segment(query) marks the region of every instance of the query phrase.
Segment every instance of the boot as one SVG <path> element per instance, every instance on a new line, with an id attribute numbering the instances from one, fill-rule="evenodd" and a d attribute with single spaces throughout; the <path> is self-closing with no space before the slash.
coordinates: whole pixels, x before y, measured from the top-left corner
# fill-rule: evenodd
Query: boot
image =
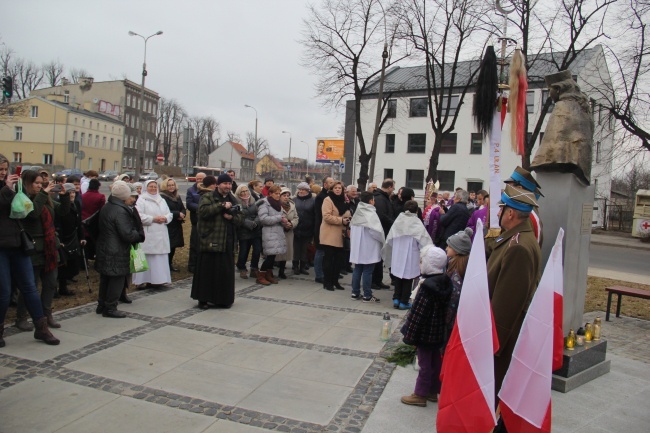
<path id="1" fill-rule="evenodd" d="M 98 303 L 95 311 L 97 315 L 98 314 L 102 314 L 104 310 L 105 306 L 104 301 L 100 300 L 98 300 Z"/>
<path id="2" fill-rule="evenodd" d="M 47 320 L 47 323 L 48 327 L 53 328 L 61 328 L 61 325 L 55 321 L 52 315 L 52 309 L 49 309 L 43 308 L 43 311 Z"/>
<path id="3" fill-rule="evenodd" d="M 64 296 L 74 296 L 75 292 L 68 289 L 67 286 L 67 281 L 65 280 L 59 280 L 59 287 L 58 291 L 59 295 Z"/>
<path id="4" fill-rule="evenodd" d="M 258 273 L 258 269 L 252 268 L 250 270 L 249 277 L 252 278 L 257 278 Z"/>
<path id="5" fill-rule="evenodd" d="M 265 271 L 265 276 L 268 281 L 272 284 L 278 284 L 279 281 L 273 276 L 273 272 L 272 270 L 269 270 Z"/>
<path id="6" fill-rule="evenodd" d="M 248 271 L 247 273 L 246 269 L 242 269 L 244 270 L 240 270 L 240 278 L 244 279 L 248 279 Z"/>
<path id="7" fill-rule="evenodd" d="M 42 317 L 34 322 L 35 325 L 34 338 L 42 341 L 49 345 L 58 345 L 61 341 L 53 336 L 48 327 L 48 321 L 47 317 Z"/>
<path id="8" fill-rule="evenodd" d="M 280 265 L 279 268 L 278 274 L 279 278 L 283 279 L 287 279 L 287 277 L 285 273 L 285 265 Z"/>
<path id="9" fill-rule="evenodd" d="M 261 284 L 267 286 L 271 284 L 266 278 L 266 274 L 267 273 L 256 270 L 256 283 Z"/>
<path id="10" fill-rule="evenodd" d="M 295 260 L 293 261 L 292 262 L 292 270 L 294 275 L 299 275 L 300 273 L 299 261 Z"/>
<path id="11" fill-rule="evenodd" d="M 125 289 L 124 287 L 120 296 L 119 301 L 123 303 L 130 304 L 132 303 L 132 301 L 127 295 L 126 287 Z"/>
<path id="12" fill-rule="evenodd" d="M 309 266 L 307 262 L 302 262 L 302 261 L 300 262 L 299 273 L 305 275 L 309 275 L 309 271 L 308 273 Z"/>
<path id="13" fill-rule="evenodd" d="M 4 329 L 4 325 L 2 322 L 0 325 L 0 348 L 5 347 L 5 342 L 3 338 Z"/>
<path id="14" fill-rule="evenodd" d="M 15 326 L 15 327 L 22 331 L 27 332 L 33 331 L 34 327 L 29 322 L 27 316 L 21 315 L 20 314 L 16 317 Z"/>
<path id="15" fill-rule="evenodd" d="M 413 393 L 412 395 L 406 396 L 401 397 L 401 402 L 408 405 L 412 405 L 416 406 L 425 407 L 427 406 L 427 398 L 425 397 L 419 396 Z"/>

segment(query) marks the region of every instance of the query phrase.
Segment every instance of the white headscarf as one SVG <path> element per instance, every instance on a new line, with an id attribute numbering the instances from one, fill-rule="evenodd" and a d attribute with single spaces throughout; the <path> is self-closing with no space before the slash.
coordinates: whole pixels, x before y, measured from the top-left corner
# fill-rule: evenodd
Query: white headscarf
<path id="1" fill-rule="evenodd" d="M 158 192 L 155 194 L 150 194 L 147 190 L 148 185 L 151 183 L 156 183 L 157 186 L 157 184 L 155 180 L 147 180 L 144 184 L 141 194 L 141 197 L 147 198 L 156 202 L 158 202 L 163 199 L 160 195 L 159 190 L 160 192 L 160 188 L 158 185 Z"/>

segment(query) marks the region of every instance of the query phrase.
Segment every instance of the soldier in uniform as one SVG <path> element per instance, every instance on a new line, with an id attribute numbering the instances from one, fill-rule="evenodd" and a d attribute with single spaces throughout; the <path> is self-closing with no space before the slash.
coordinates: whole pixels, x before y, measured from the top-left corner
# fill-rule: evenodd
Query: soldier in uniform
<path id="1" fill-rule="evenodd" d="M 511 176 L 504 181 L 507 185 L 511 185 L 519 189 L 523 189 L 533 193 L 536 199 L 543 195 L 541 192 L 541 187 L 529 171 L 517 166 Z M 542 229 L 543 229 L 542 223 L 537 211 L 537 204 L 534 209 L 530 214 L 530 220 L 534 234 L 541 248 L 543 241 Z"/>
<path id="2" fill-rule="evenodd" d="M 537 204 L 533 192 L 515 188 L 511 185 L 507 185 L 501 197 L 499 216 L 499 223 L 504 232 L 495 240 L 494 249 L 487 263 L 488 280 L 491 303 L 499 344 L 499 348 L 495 356 L 495 390 L 498 395 L 503 380 L 510 363 L 511 358 L 527 309 L 539 282 L 541 266 L 541 251 L 529 221 L 530 214 Z"/>

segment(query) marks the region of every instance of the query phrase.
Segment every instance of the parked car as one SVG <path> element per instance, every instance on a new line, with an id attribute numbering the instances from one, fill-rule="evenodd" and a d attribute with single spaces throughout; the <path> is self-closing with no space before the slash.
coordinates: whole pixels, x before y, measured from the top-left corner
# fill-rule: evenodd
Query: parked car
<path id="1" fill-rule="evenodd" d="M 43 168 L 42 166 L 30 165 L 23 165 L 21 169 L 22 172 L 29 170 L 39 172 L 44 169 Z"/>
<path id="2" fill-rule="evenodd" d="M 67 179 L 69 177 L 73 175 L 78 176 L 79 176 L 80 179 L 83 175 L 83 174 L 82 170 L 78 169 L 66 169 L 55 173 L 54 175 L 63 177 Z"/>
<path id="3" fill-rule="evenodd" d="M 111 181 L 118 175 L 117 171 L 108 170 L 103 172 L 99 174 L 99 180 L 102 181 Z"/>
<path id="4" fill-rule="evenodd" d="M 144 173 L 140 175 L 139 179 L 140 181 L 157 180 L 159 177 L 157 173 L 153 172 L 147 172 L 149 173 Z"/>
<path id="5" fill-rule="evenodd" d="M 121 174 L 123 174 L 128 175 L 130 179 L 134 179 L 135 177 L 135 172 L 131 171 L 128 171 Z M 120 180 L 118 179 L 120 175 L 116 175 L 113 180 L 115 181 Z"/>

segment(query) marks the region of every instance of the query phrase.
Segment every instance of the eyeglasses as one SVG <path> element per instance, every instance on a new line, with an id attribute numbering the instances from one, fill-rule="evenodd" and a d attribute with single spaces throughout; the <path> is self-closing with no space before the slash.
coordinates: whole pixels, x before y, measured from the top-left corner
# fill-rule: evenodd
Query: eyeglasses
<path id="1" fill-rule="evenodd" d="M 241 189 L 240 194 L 248 193 L 251 191 L 247 190 L 242 190 Z"/>

